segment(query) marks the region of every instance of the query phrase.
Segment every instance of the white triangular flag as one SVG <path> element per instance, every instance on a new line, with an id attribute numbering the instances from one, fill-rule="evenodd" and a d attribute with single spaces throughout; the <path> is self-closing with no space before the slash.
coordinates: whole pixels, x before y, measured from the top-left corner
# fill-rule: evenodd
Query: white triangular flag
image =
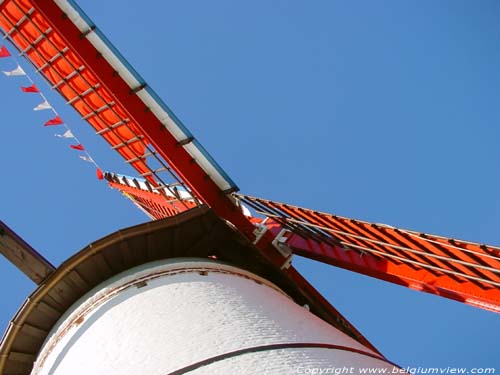
<path id="1" fill-rule="evenodd" d="M 92 163 L 94 163 L 94 160 L 89 156 L 85 156 L 79 155 L 80 158 L 85 161 Z"/>
<path id="2" fill-rule="evenodd" d="M 36 111 L 48 109 L 52 109 L 51 105 L 49 104 L 47 100 L 45 100 L 45 101 L 35 107 L 34 110 Z"/>
<path id="3" fill-rule="evenodd" d="M 26 74 L 22 68 L 22 67 L 18 65 L 17 68 L 11 71 L 3 71 L 3 73 L 7 76 L 19 76 L 26 75 Z"/>
<path id="4" fill-rule="evenodd" d="M 56 137 L 63 138 L 74 138 L 74 136 L 72 132 L 70 131 L 72 130 L 67 130 L 65 133 L 61 134 L 55 134 Z"/>

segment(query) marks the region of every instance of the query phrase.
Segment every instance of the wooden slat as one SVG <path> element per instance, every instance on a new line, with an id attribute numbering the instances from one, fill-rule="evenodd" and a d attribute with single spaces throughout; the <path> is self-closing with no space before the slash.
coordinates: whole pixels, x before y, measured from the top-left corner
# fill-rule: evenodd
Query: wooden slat
<path id="1" fill-rule="evenodd" d="M 38 285 L 48 276 L 54 272 L 55 268 L 51 263 L 35 250 L 5 224 L 0 220 L 0 253 L 3 255 L 12 263 L 27 276 Z"/>

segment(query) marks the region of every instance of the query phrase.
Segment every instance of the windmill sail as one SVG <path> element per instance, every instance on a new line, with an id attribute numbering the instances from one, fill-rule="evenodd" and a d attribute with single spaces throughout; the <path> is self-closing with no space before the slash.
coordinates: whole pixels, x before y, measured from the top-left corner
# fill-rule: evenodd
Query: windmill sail
<path id="1" fill-rule="evenodd" d="M 486 245 L 395 228 L 384 224 L 371 223 L 319 212 L 282 203 L 238 194 L 237 198 L 267 219 L 251 218 L 258 231 L 267 232 L 274 240 L 274 244 L 280 248 L 284 256 L 289 258 L 294 254 L 306 257 L 413 289 L 429 293 L 495 312 L 500 312 L 500 248 Z M 135 179 L 107 174 L 110 186 L 123 192 L 151 218 L 160 219 L 188 209 L 186 206 L 172 206 L 176 200 L 171 197 L 166 199 L 157 193 L 147 189 L 147 182 L 139 182 Z"/>
<path id="2" fill-rule="evenodd" d="M 5 34 L 41 74 L 94 129 L 101 136 L 135 169 L 154 186 L 164 187 L 173 182 L 216 209 L 220 215 L 247 228 L 252 227 L 239 212 L 234 210 L 234 203 L 226 194 L 239 189 L 175 115 L 73 1 L 48 2 L 39 0 L 9 0 L 3 2 L 0 11 L 0 25 Z"/>
<path id="3" fill-rule="evenodd" d="M 264 223 L 268 229 L 275 233 L 286 229 L 283 242 L 296 254 L 414 289 L 448 298 L 488 310 L 500 312 L 500 248 L 491 246 L 405 230 L 382 224 L 370 223 L 315 211 L 278 202 L 242 195 L 238 195 L 241 200 L 269 219 Z"/>

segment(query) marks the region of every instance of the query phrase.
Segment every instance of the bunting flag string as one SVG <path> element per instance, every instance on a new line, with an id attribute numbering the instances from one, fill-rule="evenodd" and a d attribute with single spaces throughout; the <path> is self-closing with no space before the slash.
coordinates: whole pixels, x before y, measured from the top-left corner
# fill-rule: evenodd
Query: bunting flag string
<path id="1" fill-rule="evenodd" d="M 96 171 L 96 176 L 99 180 L 103 180 L 104 179 L 104 175 L 103 171 L 99 168 L 97 168 Z"/>
<path id="2" fill-rule="evenodd" d="M 29 86 L 21 86 L 21 90 L 25 93 L 36 93 L 41 96 L 42 102 L 32 109 L 35 111 L 49 110 L 53 112 L 55 117 L 48 120 L 44 123 L 44 126 L 56 126 L 61 125 L 66 130 L 61 134 L 55 134 L 56 137 L 64 139 L 73 139 L 75 143 L 70 145 L 70 148 L 78 151 L 82 151 L 85 155 L 79 155 L 79 158 L 85 161 L 93 164 L 96 168 L 96 175 L 98 179 L 103 179 L 104 175 L 101 169 L 95 161 L 73 133 L 69 127 L 52 106 L 44 95 L 35 84 L 31 77 L 26 73 L 17 60 L 10 52 L 4 44 L 0 48 L 0 58 L 11 57 L 16 64 L 16 68 L 9 71 L 2 70 L 3 74 L 8 77 L 23 76 L 29 81 Z"/>
<path id="3" fill-rule="evenodd" d="M 3 71 L 3 73 L 7 76 L 26 76 L 26 74 L 25 72 L 19 64 L 14 70 L 10 71 Z"/>
<path id="4" fill-rule="evenodd" d="M 78 157 L 87 162 L 93 163 L 95 161 L 89 156 L 78 155 L 80 156 Z"/>
<path id="5" fill-rule="evenodd" d="M 0 48 L 0 58 L 3 58 L 11 56 L 11 55 L 7 48 L 3 45 Z"/>
<path id="6" fill-rule="evenodd" d="M 82 144 L 80 144 L 72 145 L 74 144 L 70 145 L 70 149 L 71 148 L 75 150 L 85 151 L 83 150 L 85 150 Z"/>
<path id="7" fill-rule="evenodd" d="M 32 86 L 22 86 L 21 89 L 23 92 L 30 93 L 38 93 L 40 92 L 38 88 L 37 88 L 35 84 L 30 85 Z"/>
<path id="8" fill-rule="evenodd" d="M 49 102 L 46 99 L 45 101 L 41 103 L 32 109 L 35 111 L 37 111 L 44 110 L 53 109 Z"/>
<path id="9" fill-rule="evenodd" d="M 75 138 L 72 132 L 70 131 L 72 130 L 67 130 L 65 133 L 61 134 L 55 134 L 56 137 L 63 138 Z"/>
<path id="10" fill-rule="evenodd" d="M 63 120 L 59 117 L 61 116 L 57 116 L 53 118 L 44 123 L 44 126 L 51 126 L 64 124 Z"/>

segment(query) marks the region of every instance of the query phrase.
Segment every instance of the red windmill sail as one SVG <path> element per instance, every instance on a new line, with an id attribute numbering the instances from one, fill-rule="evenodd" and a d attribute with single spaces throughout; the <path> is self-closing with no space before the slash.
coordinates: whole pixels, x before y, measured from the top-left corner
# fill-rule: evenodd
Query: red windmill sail
<path id="1" fill-rule="evenodd" d="M 437 295 L 495 312 L 500 312 L 500 248 L 400 229 L 386 225 L 365 222 L 323 213 L 278 202 L 237 194 L 239 200 L 266 217 L 265 221 L 256 217 L 252 219 L 255 224 L 272 234 L 273 238 L 280 238 L 281 247 L 289 249 L 289 256 L 299 255 L 417 290 Z M 108 174 L 108 180 L 111 187 L 127 192 L 129 197 L 153 218 L 160 219 L 172 215 L 171 204 L 168 199 L 161 199 L 138 182 L 131 183 L 129 179 Z"/>

